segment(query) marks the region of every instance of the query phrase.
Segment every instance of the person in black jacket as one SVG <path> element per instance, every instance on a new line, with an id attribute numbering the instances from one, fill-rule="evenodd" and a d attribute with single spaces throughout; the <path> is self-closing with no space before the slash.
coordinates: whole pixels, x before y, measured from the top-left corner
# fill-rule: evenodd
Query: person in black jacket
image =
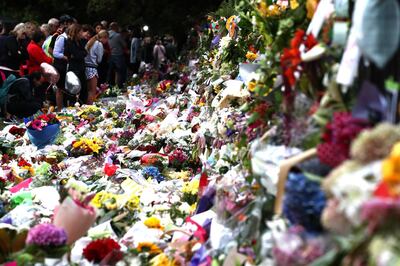
<path id="1" fill-rule="evenodd" d="M 22 41 L 26 38 L 25 27 L 24 23 L 19 23 L 10 33 L 11 25 L 9 24 L 3 24 L 3 33 L 0 37 L 0 65 L 10 68 L 14 70 L 19 70 L 20 66 L 23 61 L 28 59 L 28 55 L 26 51 L 22 46 Z"/>
<path id="2" fill-rule="evenodd" d="M 87 54 L 85 47 L 86 40 L 83 37 L 84 32 L 81 25 L 77 24 L 72 24 L 67 31 L 68 38 L 65 44 L 65 49 L 64 54 L 68 59 L 68 71 L 71 71 L 75 73 L 79 79 L 81 84 L 80 101 L 84 103 L 87 101 L 87 94 L 88 96 L 87 90 L 85 70 L 85 58 Z"/>
<path id="3" fill-rule="evenodd" d="M 31 81 L 27 78 L 19 78 L 10 86 L 8 94 L 8 100 L 6 105 L 6 109 L 9 114 L 17 116 L 19 118 L 23 118 L 28 117 L 33 115 L 37 112 L 42 108 L 42 100 L 38 99 L 33 96 L 32 91 L 31 82 L 35 83 L 40 83 L 40 75 L 32 78 L 34 79 Z"/>

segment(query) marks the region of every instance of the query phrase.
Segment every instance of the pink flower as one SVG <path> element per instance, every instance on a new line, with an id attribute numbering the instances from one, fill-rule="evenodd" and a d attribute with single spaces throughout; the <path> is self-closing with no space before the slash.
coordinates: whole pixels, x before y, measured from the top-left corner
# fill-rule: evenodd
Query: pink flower
<path id="1" fill-rule="evenodd" d="M 31 125 L 32 129 L 40 131 L 42 130 L 44 126 L 43 125 L 42 121 L 37 119 L 33 121 L 32 121 Z"/>

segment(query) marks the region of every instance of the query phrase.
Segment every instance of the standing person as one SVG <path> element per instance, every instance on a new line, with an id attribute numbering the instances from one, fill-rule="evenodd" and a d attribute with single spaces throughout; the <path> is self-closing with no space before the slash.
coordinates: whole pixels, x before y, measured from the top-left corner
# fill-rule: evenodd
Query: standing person
<path id="1" fill-rule="evenodd" d="M 85 64 L 86 70 L 85 68 L 87 83 L 88 93 L 88 97 L 87 104 L 90 105 L 94 102 L 96 95 L 97 82 L 99 77 L 97 69 L 102 60 L 104 52 L 104 44 L 108 43 L 108 32 L 105 30 L 101 30 L 100 32 L 90 39 L 86 45 L 86 49 L 88 53 L 85 59 Z"/>
<path id="2" fill-rule="evenodd" d="M 44 33 L 45 36 L 45 40 L 42 45 L 42 48 L 45 53 L 48 57 L 52 57 L 52 54 L 49 53 L 49 45 L 51 41 L 52 35 L 51 30 L 51 26 L 48 24 L 43 24 L 40 26 L 40 30 Z"/>
<path id="3" fill-rule="evenodd" d="M 53 56 L 54 58 L 54 66 L 57 70 L 59 72 L 60 76 L 59 80 L 57 84 L 56 99 L 57 107 L 58 111 L 61 111 L 63 104 L 63 92 L 65 84 L 65 78 L 67 70 L 68 58 L 64 54 L 65 47 L 65 43 L 68 37 L 66 31 L 67 27 L 73 24 L 73 20 L 69 15 L 65 15 L 60 17 L 60 26 L 56 34 L 53 35 L 53 39 L 55 39 L 54 44 Z M 50 46 L 51 48 L 51 43 Z"/>
<path id="4" fill-rule="evenodd" d="M 59 25 L 59 20 L 55 18 L 51 18 L 48 22 L 49 32 L 49 34 L 44 43 L 42 47 L 46 54 L 47 55 L 51 57 L 53 57 L 53 53 L 54 45 L 56 38 L 58 36 L 57 29 L 58 31 Z M 56 34 L 57 32 L 57 35 L 55 35 Z"/>
<path id="5" fill-rule="evenodd" d="M 165 47 L 166 51 L 166 55 L 169 61 L 171 62 L 175 62 L 177 59 L 177 48 L 175 44 L 174 38 L 171 36 L 167 38 L 166 39 L 166 43 Z"/>
<path id="6" fill-rule="evenodd" d="M 38 30 L 33 33 L 31 42 L 28 45 L 27 49 L 29 57 L 28 62 L 28 73 L 31 74 L 35 72 L 40 72 L 40 65 L 43 63 L 53 64 L 53 59 L 45 54 L 45 53 L 42 48 L 42 45 L 45 39 L 45 34 L 41 31 Z"/>
<path id="7" fill-rule="evenodd" d="M 102 30 L 106 30 L 100 22 L 98 22 L 94 24 L 95 32 L 97 34 Z"/>
<path id="8" fill-rule="evenodd" d="M 130 51 L 130 62 L 132 69 L 133 73 L 136 74 L 140 71 L 139 70 L 141 62 L 141 42 L 140 30 L 136 27 L 135 27 L 132 32 L 132 37 Z"/>
<path id="9" fill-rule="evenodd" d="M 122 88 L 126 80 L 127 68 L 125 59 L 124 52 L 126 48 L 126 44 L 124 40 L 119 32 L 119 27 L 116 22 L 112 22 L 110 25 L 111 30 L 109 32 L 109 43 L 111 50 L 108 73 L 108 79 L 111 85 L 113 84 L 114 79 L 112 76 L 114 70 L 115 70 L 117 78 L 116 82 L 119 88 Z"/>
<path id="10" fill-rule="evenodd" d="M 73 71 L 79 79 L 81 84 L 81 89 L 79 97 L 84 104 L 87 100 L 87 88 L 86 84 L 85 63 L 85 58 L 87 54 L 85 47 L 86 40 L 84 39 L 85 33 L 80 25 L 76 23 L 71 25 L 68 29 L 67 33 L 68 37 L 66 41 L 64 54 L 68 59 L 68 67 L 67 71 Z"/>
<path id="11" fill-rule="evenodd" d="M 23 49 L 23 42 L 26 38 L 25 27 L 25 23 L 21 23 L 17 25 L 10 33 L 10 29 L 9 25 L 5 24 L 3 30 L 3 35 L 0 36 L 0 65 L 10 68 L 14 70 L 19 70 L 21 65 L 24 61 L 28 59 L 27 51 Z"/>
<path id="12" fill-rule="evenodd" d="M 166 50 L 162 43 L 160 39 L 158 39 L 155 46 L 154 45 L 153 54 L 153 63 L 156 70 L 160 69 L 161 65 L 165 62 L 166 58 Z"/>

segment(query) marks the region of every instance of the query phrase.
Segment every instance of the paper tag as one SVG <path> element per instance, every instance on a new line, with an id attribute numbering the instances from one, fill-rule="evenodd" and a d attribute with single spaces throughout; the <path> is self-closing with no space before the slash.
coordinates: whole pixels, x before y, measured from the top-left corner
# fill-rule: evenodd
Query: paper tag
<path id="1" fill-rule="evenodd" d="M 348 34 L 349 28 L 349 24 L 346 22 L 335 22 L 333 26 L 333 34 L 332 43 L 337 45 L 344 46 L 346 45 L 346 42 Z"/>
<path id="2" fill-rule="evenodd" d="M 360 50 L 356 42 L 356 33 L 352 30 L 350 33 L 345 51 L 342 58 L 337 76 L 337 83 L 341 84 L 345 86 L 349 86 L 352 85 L 357 74 L 358 66 L 361 55 Z"/>
<path id="3" fill-rule="evenodd" d="M 307 30 L 307 34 L 312 34 L 316 37 L 318 36 L 321 30 L 325 20 L 327 18 L 334 12 L 334 7 L 332 1 L 333 0 L 321 0 L 321 2 L 319 3 L 315 13 L 311 22 Z"/>

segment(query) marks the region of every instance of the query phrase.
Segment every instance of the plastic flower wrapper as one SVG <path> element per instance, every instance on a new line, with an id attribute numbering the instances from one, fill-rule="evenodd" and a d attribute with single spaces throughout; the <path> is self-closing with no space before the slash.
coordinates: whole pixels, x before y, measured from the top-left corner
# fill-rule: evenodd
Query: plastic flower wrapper
<path id="1" fill-rule="evenodd" d="M 294 226 L 296 227 L 291 227 L 288 231 L 280 235 L 278 238 L 274 239 L 275 245 L 273 251 L 274 258 L 277 266 L 302 266 L 311 265 L 314 261 L 326 253 L 327 246 L 326 242 L 323 237 L 315 236 L 307 234 L 305 230 L 300 226 Z"/>
<path id="2" fill-rule="evenodd" d="M 56 211 L 55 211 L 53 224 L 57 226 L 62 228 L 66 231 L 68 238 L 68 244 L 71 244 L 81 237 L 85 235 L 88 230 L 94 223 L 97 215 L 95 209 L 89 205 L 87 200 L 82 202 L 75 200 L 74 201 L 71 197 L 67 197 Z M 77 226 L 76 221 L 80 221 Z"/>
<path id="3" fill-rule="evenodd" d="M 302 225 L 307 231 L 314 232 L 322 231 L 322 227 L 320 221 L 321 214 L 325 206 L 326 200 L 325 194 L 321 189 L 319 183 L 311 180 L 301 173 L 290 172 L 286 183 L 284 200 L 283 205 L 283 212 L 285 217 L 294 225 Z"/>
<path id="4" fill-rule="evenodd" d="M 65 231 L 61 228 L 59 228 L 51 224 L 38 224 L 29 230 L 26 240 L 26 245 L 25 249 L 15 255 L 18 265 L 24 265 L 35 262 L 44 262 L 45 258 L 61 258 L 69 249 L 67 245 L 67 236 Z"/>

